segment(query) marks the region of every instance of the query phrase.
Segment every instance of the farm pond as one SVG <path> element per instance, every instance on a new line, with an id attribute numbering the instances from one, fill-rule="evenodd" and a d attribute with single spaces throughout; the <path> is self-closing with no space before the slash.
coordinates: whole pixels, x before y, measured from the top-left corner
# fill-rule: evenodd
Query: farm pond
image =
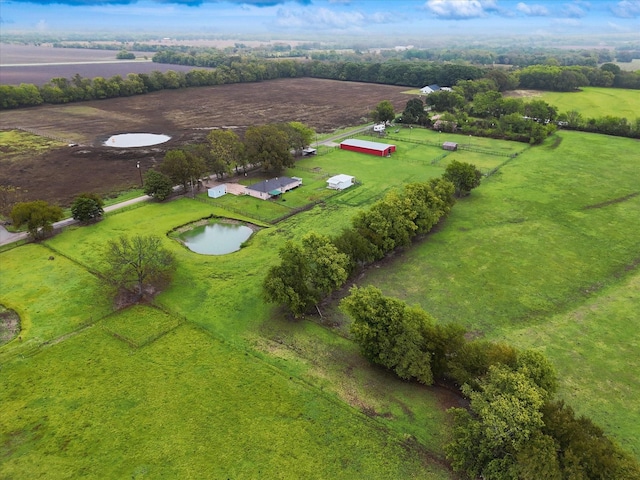
<path id="1" fill-rule="evenodd" d="M 196 253 L 207 255 L 222 255 L 231 253 L 240 250 L 243 243 L 253 234 L 253 229 L 240 223 L 235 223 L 217 222 L 194 226 L 188 230 L 183 231 L 178 234 L 178 238 L 187 248 Z"/>
<path id="2" fill-rule="evenodd" d="M 172 138 L 167 135 L 160 134 L 140 133 L 128 133 L 124 134 L 112 135 L 104 142 L 105 146 L 120 148 L 125 148 L 140 147 L 156 145 L 166 142 Z"/>

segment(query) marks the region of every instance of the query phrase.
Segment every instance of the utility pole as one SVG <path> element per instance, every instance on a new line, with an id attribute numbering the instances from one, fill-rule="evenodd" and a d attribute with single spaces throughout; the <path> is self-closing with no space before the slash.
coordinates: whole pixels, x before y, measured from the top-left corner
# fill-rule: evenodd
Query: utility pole
<path id="1" fill-rule="evenodd" d="M 143 179 L 141 171 L 140 162 L 141 161 L 137 161 L 137 165 L 136 165 L 139 172 L 141 188 L 143 185 Z"/>

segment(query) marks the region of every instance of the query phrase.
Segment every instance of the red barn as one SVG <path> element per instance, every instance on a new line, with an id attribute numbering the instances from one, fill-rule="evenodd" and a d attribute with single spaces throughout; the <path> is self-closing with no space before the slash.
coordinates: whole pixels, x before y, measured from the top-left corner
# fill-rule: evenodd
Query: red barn
<path id="1" fill-rule="evenodd" d="M 348 139 L 341 142 L 340 147 L 342 149 L 364 153 L 379 156 L 390 156 L 396 149 L 395 145 L 386 144 L 356 139 Z"/>

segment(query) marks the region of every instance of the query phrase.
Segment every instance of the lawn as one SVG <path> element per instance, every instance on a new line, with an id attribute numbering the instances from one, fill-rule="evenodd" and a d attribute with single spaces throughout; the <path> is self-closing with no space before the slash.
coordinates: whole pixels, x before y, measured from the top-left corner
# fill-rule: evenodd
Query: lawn
<path id="1" fill-rule="evenodd" d="M 539 98 L 557 107 L 559 113 L 575 110 L 582 114 L 586 118 L 595 118 L 607 116 L 624 117 L 631 122 L 640 116 L 640 95 L 637 90 L 629 90 L 613 88 L 584 87 L 578 92 L 544 92 Z"/>
<path id="2" fill-rule="evenodd" d="M 624 361 L 638 342 L 625 318 L 636 319 L 634 267 L 640 245 L 634 230 L 640 205 L 636 168 L 640 153 L 620 158 L 619 151 L 635 152 L 633 140 L 566 132 L 538 147 L 486 139 L 469 139 L 477 148 L 472 152 L 461 150 L 432 163 L 444 151 L 433 145 L 442 135 L 419 129 L 399 132 L 397 155 L 382 158 L 344 151 L 303 159 L 287 174 L 304 177 L 304 186 L 284 195 L 288 202 L 270 202 L 228 195 L 208 202 L 184 198 L 163 204 L 149 203 L 108 216 L 96 225 L 71 228 L 39 245 L 26 245 L 0 254 L 0 304 L 21 313 L 23 337 L 0 348 L 3 365 L 0 387 L 2 441 L 4 469 L 11 478 L 31 478 L 46 474 L 57 477 L 191 477 L 205 471 L 212 478 L 450 478 L 440 466 L 448 434 L 444 409 L 457 401 L 440 390 L 401 381 L 364 361 L 346 334 L 349 324 L 332 303 L 321 306 L 324 319 L 290 321 L 278 308 L 263 303 L 260 285 L 287 240 L 298 240 L 311 230 L 332 236 L 348 225 L 353 214 L 404 183 L 440 176 L 450 158 L 471 159 L 486 169 L 510 160 L 458 205 L 436 233 L 364 275 L 364 282 L 377 284 L 387 293 L 422 305 L 442 321 L 460 321 L 479 335 L 544 349 L 564 376 L 560 393 L 582 413 L 589 413 L 634 453 L 638 453 L 638 393 L 631 374 L 637 363 Z M 171 286 L 155 299 L 155 307 L 141 306 L 113 313 L 111 298 L 95 274 L 102 270 L 101 247 L 123 233 L 157 234 L 176 256 L 178 268 Z M 213 215 L 229 216 L 262 225 L 241 250 L 224 256 L 197 255 L 166 234 L 177 228 Z M 302 205 L 322 189 L 323 178 L 336 173 L 355 175 L 360 184 L 274 225 L 251 218 L 260 210 L 275 218 L 280 203 Z M 609 316 L 612 324 L 606 342 L 629 340 L 628 345 L 604 350 L 598 346 Z M 577 339 L 569 312 L 579 312 L 588 322 Z M 606 386 L 622 393 L 605 407 Z M 582 355 L 580 364 L 566 365 L 574 351 Z"/>

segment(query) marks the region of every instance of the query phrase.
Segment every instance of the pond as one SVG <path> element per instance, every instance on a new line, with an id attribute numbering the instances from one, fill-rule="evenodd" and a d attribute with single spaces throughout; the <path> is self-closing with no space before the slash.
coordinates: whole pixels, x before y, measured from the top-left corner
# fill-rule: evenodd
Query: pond
<path id="1" fill-rule="evenodd" d="M 141 147 L 155 145 L 167 142 L 172 137 L 162 134 L 140 133 L 128 133 L 126 134 L 120 134 L 109 137 L 104 143 L 105 146 L 120 148 L 124 148 Z"/>
<path id="2" fill-rule="evenodd" d="M 215 224 L 202 225 L 180 234 L 179 237 L 185 245 L 192 251 L 196 253 L 208 255 L 222 255 L 238 251 L 243 243 L 251 236 L 253 230 L 246 225 L 223 223 L 213 223 Z"/>

